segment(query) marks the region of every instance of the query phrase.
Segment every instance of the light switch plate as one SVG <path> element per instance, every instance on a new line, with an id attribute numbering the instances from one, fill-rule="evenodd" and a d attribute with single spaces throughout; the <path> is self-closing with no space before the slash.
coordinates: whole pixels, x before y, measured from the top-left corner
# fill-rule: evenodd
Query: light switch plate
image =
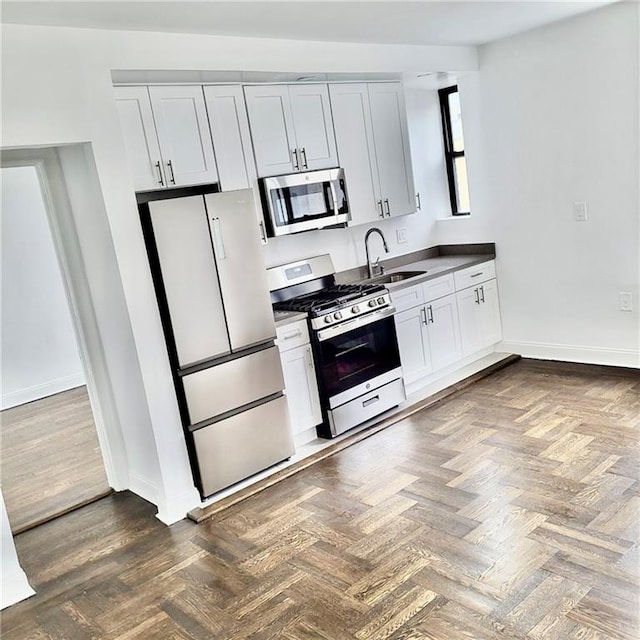
<path id="1" fill-rule="evenodd" d="M 578 202 L 574 202 L 573 209 L 574 216 L 574 220 L 578 222 L 586 221 L 588 220 L 587 207 L 585 200 Z"/>
<path id="2" fill-rule="evenodd" d="M 619 307 L 621 311 L 633 311 L 632 293 L 630 292 L 619 292 Z"/>
<path id="3" fill-rule="evenodd" d="M 396 231 L 397 244 L 402 244 L 407 242 L 407 229 L 405 228 L 398 228 Z"/>

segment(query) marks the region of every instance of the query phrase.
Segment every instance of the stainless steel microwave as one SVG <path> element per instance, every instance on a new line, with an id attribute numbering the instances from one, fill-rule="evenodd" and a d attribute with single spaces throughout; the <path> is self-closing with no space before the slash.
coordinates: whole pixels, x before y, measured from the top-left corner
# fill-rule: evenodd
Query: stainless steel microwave
<path id="1" fill-rule="evenodd" d="M 260 189 L 267 230 L 267 234 L 271 237 L 334 226 L 345 226 L 350 219 L 350 214 L 344 175 L 344 169 L 334 168 L 260 179 Z"/>

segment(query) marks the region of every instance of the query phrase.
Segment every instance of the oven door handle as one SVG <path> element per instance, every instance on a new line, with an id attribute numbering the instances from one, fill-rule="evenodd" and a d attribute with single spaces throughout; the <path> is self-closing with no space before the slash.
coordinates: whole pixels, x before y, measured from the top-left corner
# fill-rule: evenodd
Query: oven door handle
<path id="1" fill-rule="evenodd" d="M 355 319 L 343 322 L 334 326 L 319 330 L 316 335 L 319 342 L 326 340 L 378 321 L 394 315 L 396 311 L 395 307 L 387 307 L 384 309 L 378 310 Z"/>

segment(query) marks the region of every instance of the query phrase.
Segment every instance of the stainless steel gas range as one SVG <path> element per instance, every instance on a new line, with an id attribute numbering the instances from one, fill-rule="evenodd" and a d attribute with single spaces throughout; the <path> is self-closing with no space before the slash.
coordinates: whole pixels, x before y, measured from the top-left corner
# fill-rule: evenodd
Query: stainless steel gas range
<path id="1" fill-rule="evenodd" d="M 406 398 L 402 376 L 393 315 L 395 310 L 391 304 L 389 293 L 383 285 L 370 284 L 336 284 L 334 267 L 328 254 L 267 269 L 273 309 L 303 312 L 307 314 L 323 412 L 323 423 L 317 428 L 319 437 L 332 438 L 396 406 Z"/>

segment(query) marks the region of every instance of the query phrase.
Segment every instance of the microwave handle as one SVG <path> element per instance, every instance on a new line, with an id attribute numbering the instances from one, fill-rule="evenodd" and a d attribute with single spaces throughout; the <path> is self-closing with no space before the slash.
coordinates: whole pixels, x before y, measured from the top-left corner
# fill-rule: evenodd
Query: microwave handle
<path id="1" fill-rule="evenodd" d="M 329 184 L 331 192 L 334 208 L 334 215 L 337 216 L 338 214 L 338 199 L 337 194 L 334 183 L 333 181 L 329 181 Z"/>

